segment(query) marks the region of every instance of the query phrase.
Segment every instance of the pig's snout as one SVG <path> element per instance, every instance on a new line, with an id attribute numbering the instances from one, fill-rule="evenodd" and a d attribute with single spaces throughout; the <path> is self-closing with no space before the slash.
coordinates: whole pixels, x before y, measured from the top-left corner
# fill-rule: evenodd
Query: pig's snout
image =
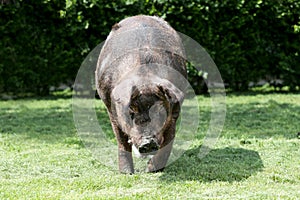
<path id="1" fill-rule="evenodd" d="M 151 153 L 156 152 L 159 148 L 159 146 L 156 139 L 152 138 L 145 138 L 147 139 L 143 139 L 143 141 L 139 147 L 138 150 L 141 153 Z"/>

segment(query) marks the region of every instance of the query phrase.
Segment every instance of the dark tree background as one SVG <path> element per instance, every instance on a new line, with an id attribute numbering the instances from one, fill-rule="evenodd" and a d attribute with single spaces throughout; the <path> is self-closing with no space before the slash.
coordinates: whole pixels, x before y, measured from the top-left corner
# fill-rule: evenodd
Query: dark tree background
<path id="1" fill-rule="evenodd" d="M 95 46 L 106 39 L 112 25 L 126 17 L 139 14 L 156 15 L 163 17 L 178 31 L 190 36 L 205 48 L 215 61 L 228 88 L 234 91 L 244 91 L 249 89 L 249 83 L 258 81 L 262 79 L 268 81 L 281 80 L 280 84 L 286 86 L 291 90 L 296 90 L 300 85 L 300 0 L 294 0 L 156 0 L 64 0 L 0 0 L 0 93 L 8 93 L 17 94 L 31 93 L 37 95 L 47 95 L 51 86 L 55 87 L 63 83 L 71 85 L 84 58 Z M 198 93 L 204 90 L 201 74 L 189 65 L 188 70 L 190 82 Z"/>

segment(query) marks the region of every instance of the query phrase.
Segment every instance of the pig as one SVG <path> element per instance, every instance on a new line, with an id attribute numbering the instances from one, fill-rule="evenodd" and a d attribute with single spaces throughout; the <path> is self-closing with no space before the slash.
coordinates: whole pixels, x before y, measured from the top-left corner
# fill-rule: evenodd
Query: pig
<path id="1" fill-rule="evenodd" d="M 162 171 L 165 167 L 171 152 L 175 136 L 176 122 L 180 114 L 180 110 L 184 99 L 184 85 L 178 82 L 187 79 L 186 63 L 184 47 L 180 38 L 176 31 L 165 21 L 161 18 L 154 16 L 139 15 L 126 18 L 114 25 L 103 46 L 99 56 L 95 73 L 96 87 L 98 93 L 106 107 L 110 120 L 118 145 L 118 150 L 119 172 L 133 174 L 134 168 L 132 156 L 132 149 L 135 148 L 141 155 L 150 157 L 148 162 L 146 172 L 153 172 Z"/>

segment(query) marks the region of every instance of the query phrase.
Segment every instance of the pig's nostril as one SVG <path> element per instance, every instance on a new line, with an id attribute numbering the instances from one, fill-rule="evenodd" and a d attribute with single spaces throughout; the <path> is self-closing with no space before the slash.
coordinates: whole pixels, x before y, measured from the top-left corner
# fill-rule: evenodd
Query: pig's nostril
<path id="1" fill-rule="evenodd" d="M 158 145 L 155 141 L 151 140 L 150 142 L 142 144 L 139 148 L 140 149 L 138 149 L 140 153 L 149 153 L 157 151 L 159 147 L 158 146 Z"/>

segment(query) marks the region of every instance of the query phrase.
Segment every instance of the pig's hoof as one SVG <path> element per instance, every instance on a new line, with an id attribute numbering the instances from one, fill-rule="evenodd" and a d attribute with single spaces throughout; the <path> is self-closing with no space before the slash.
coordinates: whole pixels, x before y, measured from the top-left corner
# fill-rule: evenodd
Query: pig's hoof
<path id="1" fill-rule="evenodd" d="M 130 167 L 123 167 L 122 169 L 121 167 L 119 171 L 124 174 L 134 174 L 134 169 Z"/>
<path id="2" fill-rule="evenodd" d="M 131 175 L 134 174 L 134 171 L 123 170 L 119 171 L 123 174 L 127 174 Z"/>
<path id="3" fill-rule="evenodd" d="M 163 172 L 164 170 L 164 168 L 158 169 L 157 170 L 148 168 L 146 170 L 147 173 L 152 173 Z"/>
<path id="4" fill-rule="evenodd" d="M 148 166 L 146 170 L 147 173 L 151 173 L 162 172 L 164 169 L 164 167 L 162 167 L 156 168 L 155 165 L 154 165 L 152 160 L 150 159 L 148 162 Z"/>

